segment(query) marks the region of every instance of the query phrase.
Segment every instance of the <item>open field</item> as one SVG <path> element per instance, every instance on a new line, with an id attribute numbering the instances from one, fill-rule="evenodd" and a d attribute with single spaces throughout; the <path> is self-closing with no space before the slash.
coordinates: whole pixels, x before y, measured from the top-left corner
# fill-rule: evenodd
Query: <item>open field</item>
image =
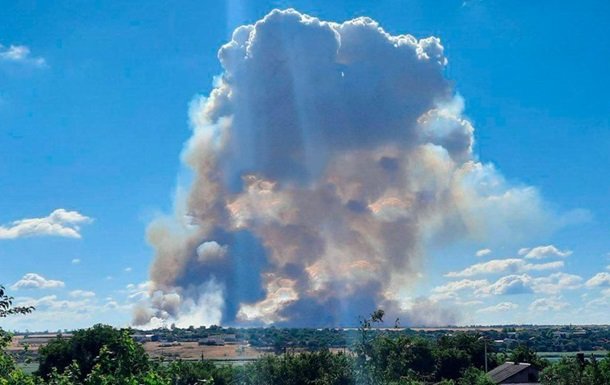
<path id="1" fill-rule="evenodd" d="M 272 350 L 258 349 L 246 345 L 232 344 L 226 344 L 222 346 L 218 346 L 200 345 L 196 342 L 183 342 L 172 344 L 157 342 L 147 342 L 143 344 L 145 350 L 151 357 L 156 358 L 192 360 L 199 360 L 203 358 L 208 360 L 221 361 L 250 361 L 258 358 L 266 354 L 272 354 Z M 23 336 L 15 336 L 7 348 L 8 351 L 15 353 L 22 351 L 24 347 L 22 343 Z M 30 352 L 37 353 L 38 349 L 45 344 L 31 344 L 28 348 Z"/>
<path id="2" fill-rule="evenodd" d="M 31 362 L 29 363 L 19 363 L 18 365 L 25 373 L 30 374 L 31 374 L 38 370 L 39 366 L 38 362 Z"/>
<path id="3" fill-rule="evenodd" d="M 537 355 L 541 357 L 550 361 L 557 361 L 564 357 L 574 357 L 578 353 L 584 353 L 586 360 L 593 356 L 597 359 L 602 359 L 608 356 L 609 352 L 605 351 L 595 350 L 597 351 L 563 352 L 538 352 Z"/>
<path id="4" fill-rule="evenodd" d="M 233 361 L 244 362 L 254 360 L 266 354 L 272 354 L 269 350 L 256 349 L 246 345 L 232 344 L 228 344 L 221 346 L 216 346 L 200 345 L 196 342 L 182 342 L 178 344 L 170 344 L 155 342 L 147 342 L 143 344 L 145 350 L 151 357 L 156 358 L 163 357 L 167 359 L 199 360 L 204 359 L 218 361 Z"/>
<path id="5" fill-rule="evenodd" d="M 10 344 L 7 348 L 8 351 L 20 351 L 24 349 L 24 344 L 23 346 L 22 342 L 24 339 L 24 335 L 16 335 L 18 336 L 13 336 Z M 43 344 L 28 344 L 28 347 L 30 351 L 36 351 L 42 346 L 46 344 L 47 343 Z M 56 335 L 48 335 L 50 339 Z"/>

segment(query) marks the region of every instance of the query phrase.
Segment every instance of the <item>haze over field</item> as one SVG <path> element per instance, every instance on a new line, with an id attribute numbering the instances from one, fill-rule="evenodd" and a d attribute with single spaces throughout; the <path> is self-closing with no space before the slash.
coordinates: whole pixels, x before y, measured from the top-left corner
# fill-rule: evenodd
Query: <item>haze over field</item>
<path id="1" fill-rule="evenodd" d="M 410 30 L 410 24 L 393 21 L 389 29 L 370 17 L 314 17 L 295 9 L 267 10 L 232 25 L 230 38 L 214 38 L 208 44 L 205 70 L 182 61 L 181 104 L 171 105 L 171 111 L 186 110 L 185 103 L 193 93 L 214 86 L 189 102 L 190 138 L 173 134 L 182 122 L 178 111 L 156 131 L 122 126 L 124 143 L 143 140 L 150 148 L 121 152 L 122 142 L 84 146 L 113 159 L 134 158 L 131 166 L 109 174 L 100 166 L 101 182 L 96 193 L 69 201 L 76 187 L 37 197 L 36 213 L 20 215 L 13 211 L 0 217 L 0 252 L 10 263 L 0 282 L 13 290 L 19 304 L 37 306 L 37 320 L 11 319 L 8 327 L 53 328 L 61 318 L 79 326 L 98 321 L 139 326 L 219 324 L 227 325 L 354 326 L 358 316 L 382 307 L 391 321 L 399 317 L 402 325 L 539 322 L 610 323 L 603 309 L 610 303 L 609 246 L 598 237 L 609 230 L 603 207 L 577 198 L 603 192 L 578 191 L 564 196 L 539 191 L 540 180 L 524 168 L 544 167 L 524 159 L 522 170 L 509 167 L 530 151 L 541 150 L 552 137 L 529 145 L 524 153 L 508 139 L 512 135 L 537 135 L 514 125 L 483 135 L 484 142 L 503 141 L 512 149 L 506 157 L 479 156 L 479 128 L 471 114 L 489 126 L 479 93 L 472 92 L 476 71 L 461 77 L 452 68 L 453 55 L 463 61 L 459 48 L 449 52 L 441 28 L 437 37 Z M 52 60 L 27 46 L 0 41 L 0 63 L 4 81 L 17 73 L 25 83 L 29 78 L 58 70 Z M 166 165 L 178 156 L 179 142 L 185 141 L 171 215 L 158 214 L 174 181 L 175 170 Z M 68 165 L 82 158 L 95 165 L 75 139 L 68 142 Z M 147 108 L 130 119 L 138 125 L 154 124 L 155 108 Z M 128 96 L 116 114 L 138 108 Z M 155 96 L 158 103 L 174 103 L 167 90 Z M 561 178 L 562 167 L 550 165 L 546 172 Z M 50 251 L 56 262 L 38 263 L 31 252 L 46 260 Z M 134 239 L 141 239 L 146 226 L 146 245 L 130 246 Z M 491 6 L 465 3 L 462 12 Z M 146 71 L 144 60 L 123 66 Z M 518 115 L 507 110 L 495 114 L 496 119 Z M 600 142 L 607 147 L 607 119 Z M 108 112 L 111 106 L 92 106 L 93 111 Z M 518 173 L 504 177 L 502 165 Z M 470 112 L 468 94 L 473 94 L 475 108 Z M 8 124 L 24 123 L 10 114 Z M 143 85 L 156 84 L 153 78 L 141 79 Z M 214 42 L 219 63 L 212 64 Z M 582 234 L 590 234 L 589 242 L 580 243 Z M 166 74 L 176 63 L 164 62 Z M 503 159 L 499 167 L 487 159 Z M 574 103 L 574 112 L 585 109 Z M 188 39 L 207 39 L 198 34 Z M 164 144 L 163 135 L 174 139 Z"/>

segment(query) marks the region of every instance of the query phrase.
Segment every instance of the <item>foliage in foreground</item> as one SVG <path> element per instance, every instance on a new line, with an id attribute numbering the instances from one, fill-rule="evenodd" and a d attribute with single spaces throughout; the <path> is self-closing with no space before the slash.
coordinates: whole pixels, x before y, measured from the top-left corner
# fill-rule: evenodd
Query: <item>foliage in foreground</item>
<path id="1" fill-rule="evenodd" d="M 433 344 L 429 341 L 401 336 L 395 339 L 388 336 L 369 337 L 367 324 L 361 331 L 363 337 L 352 353 L 333 353 L 327 350 L 278 356 L 271 355 L 244 366 L 217 366 L 208 361 L 195 362 L 175 361 L 167 364 L 152 360 L 145 353 L 142 347 L 131 338 L 129 330 L 118 330 L 108 326 L 97 325 L 89 329 L 77 331 L 71 339 L 56 339 L 39 351 L 39 371 L 34 375 L 26 375 L 16 366 L 9 354 L 1 353 L 0 384 L 94 385 L 192 385 L 197 384 L 294 385 L 415 385 L 444 380 L 444 385 L 486 385 L 490 384 L 483 372 L 475 367 L 482 365 L 482 360 L 477 357 L 482 351 L 476 336 L 462 335 Z"/>
<path id="2" fill-rule="evenodd" d="M 149 359 L 141 345 L 132 340 L 129 329 L 118 330 L 109 326 L 97 325 L 89 329 L 78 330 L 70 340 L 58 338 L 39 351 L 39 371 L 33 375 L 26 375 L 5 350 L 11 337 L 0 329 L 0 385 L 188 385 L 203 384 L 226 385 L 424 385 L 428 384 L 449 385 L 494 385 L 483 371 L 485 355 L 484 342 L 477 334 L 459 333 L 453 336 L 443 336 L 435 342 L 403 335 L 374 335 L 370 333 L 372 325 L 383 320 L 383 311 L 376 311 L 368 318 L 362 320 L 359 332 L 360 338 L 351 353 L 332 353 L 327 350 L 278 356 L 268 356 L 244 366 L 217 366 L 208 361 L 192 362 L 176 361 L 166 364 Z M 521 362 L 527 361 L 542 369 L 541 382 L 545 385 L 610 385 L 610 356 L 600 361 L 571 358 L 552 364 L 538 358 L 527 346 L 513 350 L 511 358 Z M 0 308 L 4 315 L 30 312 L 28 308 L 13 308 L 11 300 L 2 290 L 0 296 Z M 500 363 L 504 357 L 493 352 L 488 355 L 490 368 Z"/>
<path id="3" fill-rule="evenodd" d="M 4 350 L 9 339 L 4 336 L 0 351 L 0 385 L 193 385 L 197 384 L 242 385 L 420 385 L 429 384 L 452 385 L 491 385 L 492 383 L 479 366 L 483 364 L 476 335 L 459 334 L 441 339 L 437 343 L 405 337 L 378 336 L 368 341 L 365 337 L 353 353 L 332 353 L 327 350 L 278 356 L 271 355 L 244 366 L 217 366 L 207 361 L 192 362 L 178 361 L 163 363 L 150 359 L 139 344 L 133 341 L 128 330 L 119 330 L 106 326 L 98 325 L 92 328 L 78 331 L 72 340 L 56 340 L 40 351 L 40 371 L 33 375 L 25 375 Z M 538 364 L 546 366 L 541 375 L 541 382 L 546 385 L 610 385 L 610 357 L 598 361 L 592 358 L 584 361 L 569 357 L 550 365 L 540 360 Z M 514 352 L 514 356 L 528 357 L 533 361 L 539 360 L 533 352 L 524 348 Z M 491 353 L 490 358 L 494 364 L 501 357 Z"/>

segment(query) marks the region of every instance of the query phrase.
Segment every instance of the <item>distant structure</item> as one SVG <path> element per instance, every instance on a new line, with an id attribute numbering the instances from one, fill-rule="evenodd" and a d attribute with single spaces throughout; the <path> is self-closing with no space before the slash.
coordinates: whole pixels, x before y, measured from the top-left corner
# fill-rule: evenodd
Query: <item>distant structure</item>
<path id="1" fill-rule="evenodd" d="M 538 382 L 539 374 L 537 369 L 528 363 L 507 362 L 488 372 L 488 375 L 495 384 L 533 385 L 540 385 Z"/>
<path id="2" fill-rule="evenodd" d="M 43 346 L 54 340 L 59 339 L 70 339 L 72 336 L 72 334 L 34 334 L 32 335 L 25 335 L 22 339 L 18 340 L 20 345 L 27 345 L 35 347 Z"/>
<path id="3" fill-rule="evenodd" d="M 142 343 L 159 341 L 159 336 L 154 334 L 133 334 L 132 337 L 136 342 Z"/>
<path id="4" fill-rule="evenodd" d="M 223 337 L 225 343 L 236 343 L 238 340 L 236 334 L 224 334 Z"/>
<path id="5" fill-rule="evenodd" d="M 208 345 L 221 346 L 225 345 L 225 340 L 222 335 L 211 335 L 211 336 L 204 338 L 200 339 L 198 342 L 199 345 Z"/>

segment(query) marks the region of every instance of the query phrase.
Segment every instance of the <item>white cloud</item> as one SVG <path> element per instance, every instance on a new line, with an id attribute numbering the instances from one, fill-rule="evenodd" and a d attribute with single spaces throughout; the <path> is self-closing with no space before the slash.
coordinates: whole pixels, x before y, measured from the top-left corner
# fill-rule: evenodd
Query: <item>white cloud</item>
<path id="1" fill-rule="evenodd" d="M 69 295 L 74 298 L 91 298 L 96 296 L 96 294 L 95 293 L 91 291 L 79 290 L 74 290 L 70 292 Z"/>
<path id="2" fill-rule="evenodd" d="M 601 296 L 597 298 L 590 300 L 586 305 L 587 308 L 596 307 L 602 307 L 607 308 L 610 304 L 610 288 L 608 288 L 601 291 Z M 582 299 L 584 300 L 588 298 L 588 296 L 587 296 Z"/>
<path id="3" fill-rule="evenodd" d="M 476 257 L 482 257 L 488 255 L 492 252 L 492 250 L 488 248 L 486 248 L 478 250 L 475 254 Z"/>
<path id="4" fill-rule="evenodd" d="M 489 281 L 485 280 L 476 280 L 464 279 L 462 280 L 449 282 L 441 286 L 438 286 L 432 289 L 432 293 L 430 296 L 430 300 L 434 301 L 438 301 L 450 299 L 457 299 L 457 293 L 460 291 L 467 290 L 468 289 L 475 290 L 489 285 Z"/>
<path id="5" fill-rule="evenodd" d="M 152 285 L 152 281 L 145 281 L 136 285 L 136 284 L 131 283 L 126 286 L 127 293 L 127 297 L 129 301 L 137 301 L 149 298 Z"/>
<path id="6" fill-rule="evenodd" d="M 561 250 L 553 245 L 547 245 L 545 246 L 540 246 L 532 248 L 523 248 L 519 250 L 518 254 L 522 256 L 527 259 L 540 259 L 552 257 L 566 257 L 572 254 L 572 250 Z"/>
<path id="7" fill-rule="evenodd" d="M 49 295 L 38 298 L 24 297 L 19 297 L 15 299 L 16 305 L 21 306 L 33 306 L 37 308 L 44 307 L 54 307 L 54 305 L 57 301 L 57 295 Z"/>
<path id="8" fill-rule="evenodd" d="M 0 62 L 22 64 L 28 65 L 36 67 L 44 67 L 46 64 L 44 58 L 31 56 L 31 53 L 29 47 L 22 45 L 11 45 L 7 47 L 0 44 Z"/>
<path id="9" fill-rule="evenodd" d="M 504 312 L 516 309 L 518 306 L 517 304 L 509 302 L 502 302 L 495 305 L 480 309 L 476 312 L 483 313 L 491 313 Z"/>
<path id="10" fill-rule="evenodd" d="M 480 288 L 476 291 L 476 295 L 508 295 L 528 293 L 532 293 L 532 277 L 526 274 L 521 275 L 511 275 L 500 278 L 496 282 L 489 286 Z"/>
<path id="11" fill-rule="evenodd" d="M 467 277 L 484 274 L 496 274 L 506 272 L 515 273 L 519 273 L 531 271 L 536 271 L 557 269 L 564 266 L 563 260 L 554 262 L 535 264 L 537 263 L 529 263 L 521 259 L 515 258 L 510 259 L 499 259 L 475 264 L 460 271 L 452 272 L 445 274 L 446 277 Z"/>
<path id="12" fill-rule="evenodd" d="M 488 286 L 482 286 L 475 291 L 476 295 L 484 296 L 493 295 L 509 295 L 529 293 L 559 294 L 564 290 L 575 289 L 581 287 L 582 278 L 576 275 L 558 272 L 545 277 L 532 277 L 528 274 L 516 275 L 510 275 L 502 277 L 492 284 Z"/>
<path id="13" fill-rule="evenodd" d="M 541 298 L 536 300 L 530 304 L 529 309 L 530 311 L 539 312 L 558 311 L 564 309 L 569 306 L 569 303 L 563 301 L 558 297 L 550 297 L 548 298 Z"/>
<path id="14" fill-rule="evenodd" d="M 55 295 L 49 295 L 38 298 L 26 297 L 15 298 L 15 304 L 18 306 L 34 306 L 36 310 L 34 317 L 15 317 L 15 323 L 13 327 L 41 330 L 53 328 L 60 328 L 85 327 L 89 326 L 94 322 L 110 322 L 110 318 L 103 319 L 103 308 L 100 304 L 96 302 L 94 297 L 77 297 L 73 299 L 62 299 Z M 116 317 L 118 313 L 114 312 L 112 315 Z"/>
<path id="15" fill-rule="evenodd" d="M 207 261 L 216 260 L 224 258 L 228 251 L 228 246 L 222 246 L 215 241 L 209 241 L 204 243 L 197 247 L 196 251 L 198 256 L 198 260 L 202 262 Z"/>
<path id="16" fill-rule="evenodd" d="M 533 288 L 535 292 L 549 294 L 558 294 L 565 290 L 570 290 L 580 288 L 583 280 L 581 276 L 561 272 L 557 272 L 545 277 L 535 278 L 533 282 Z"/>
<path id="17" fill-rule="evenodd" d="M 56 236 L 72 238 L 81 238 L 80 225 L 90 223 L 92 219 L 83 215 L 76 211 L 68 211 L 64 209 L 57 209 L 49 215 L 45 217 L 23 219 L 12 222 L 10 225 L 0 226 L 0 239 L 11 239 L 35 236 Z"/>
<path id="18" fill-rule="evenodd" d="M 127 267 L 123 270 L 126 272 L 131 272 L 132 271 L 132 267 Z"/>
<path id="19" fill-rule="evenodd" d="M 601 273 L 598 273 L 586 282 L 586 286 L 591 287 L 610 287 L 610 273 L 603 272 L 599 272 Z"/>
<path id="20" fill-rule="evenodd" d="M 117 309 L 120 306 L 118 302 L 114 301 L 110 300 L 112 301 L 109 301 L 104 304 L 104 308 L 111 310 Z"/>
<path id="21" fill-rule="evenodd" d="M 2 328 L 21 330 L 27 329 L 32 330 L 48 330 L 85 328 L 97 323 L 109 324 L 118 327 L 127 327 L 130 321 L 133 304 L 127 296 L 127 291 L 119 291 L 116 296 L 109 297 L 105 296 L 98 297 L 94 292 L 87 290 L 74 290 L 63 295 L 63 290 L 53 295 L 45 295 L 40 297 L 30 296 L 16 296 L 14 302 L 15 306 L 33 306 L 37 309 L 32 316 L 18 317 L 12 317 L 3 321 Z"/>
<path id="22" fill-rule="evenodd" d="M 72 259 L 71 263 L 74 264 L 78 264 L 82 261 L 80 259 L 76 258 L 74 259 Z"/>
<path id="23" fill-rule="evenodd" d="M 462 306 L 473 306 L 480 305 L 484 302 L 483 301 L 477 300 L 469 300 L 465 301 L 457 300 L 456 302 L 455 300 L 455 305 Z"/>
<path id="24" fill-rule="evenodd" d="M 63 281 L 47 279 L 40 275 L 35 273 L 27 273 L 21 279 L 11 286 L 12 290 L 27 289 L 41 289 L 58 288 L 66 286 Z"/>

